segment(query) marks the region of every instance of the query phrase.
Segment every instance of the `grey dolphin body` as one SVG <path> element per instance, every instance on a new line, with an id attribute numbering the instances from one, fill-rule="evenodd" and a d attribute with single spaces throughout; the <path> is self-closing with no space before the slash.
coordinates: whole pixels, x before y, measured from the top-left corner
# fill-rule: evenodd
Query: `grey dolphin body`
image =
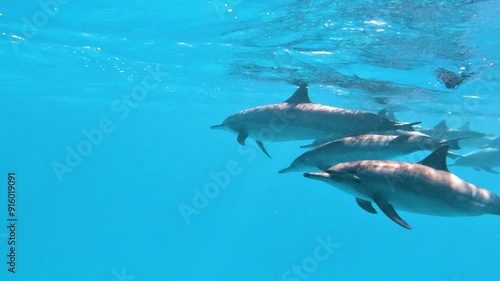
<path id="1" fill-rule="evenodd" d="M 432 128 L 417 128 L 418 131 L 430 136 L 437 138 L 446 139 L 465 138 L 461 142 L 462 146 L 473 147 L 477 147 L 485 145 L 489 143 L 493 139 L 492 135 L 471 130 L 469 122 L 464 123 L 461 127 L 457 129 L 453 129 L 449 128 L 445 120 L 443 120 L 434 127 Z"/>
<path id="2" fill-rule="evenodd" d="M 484 144 L 483 148 L 486 147 L 500 148 L 500 137 L 496 137 L 498 138 L 495 138 L 491 140 L 485 145 Z"/>
<path id="3" fill-rule="evenodd" d="M 348 137 L 328 142 L 319 146 L 315 147 L 296 158 L 289 167 L 280 171 L 279 173 L 298 171 L 302 171 L 306 168 L 316 168 L 324 170 L 336 164 L 344 162 L 363 160 L 382 160 L 394 158 L 422 150 L 433 150 L 444 144 L 449 144 L 454 149 L 459 149 L 458 140 L 453 140 L 447 141 L 420 134 L 386 135 L 370 134 Z"/>
<path id="4" fill-rule="evenodd" d="M 437 149 L 423 160 L 417 163 L 409 163 L 390 161 L 357 161 L 338 164 L 321 173 L 304 173 L 305 177 L 326 182 L 355 197 L 359 206 L 370 213 L 377 213 L 371 203 L 374 202 L 382 211 L 386 215 L 395 222 L 408 229 L 412 229 L 398 214 L 396 210 L 439 216 L 476 216 L 484 214 L 491 214 L 500 215 L 500 197 L 485 189 L 474 185 L 461 179 L 449 172 L 446 166 L 446 154 L 448 149 L 446 145 Z"/>
<path id="5" fill-rule="evenodd" d="M 483 170 L 493 173 L 500 174 L 492 168 L 500 167 L 500 148 L 496 147 L 488 147 L 473 151 L 464 155 L 456 160 L 454 165 L 459 166 L 467 166 L 472 167 L 478 171 Z"/>
<path id="6" fill-rule="evenodd" d="M 307 85 L 301 85 L 291 97 L 283 103 L 260 106 L 235 113 L 224 120 L 222 124 L 210 127 L 214 129 L 225 129 L 238 134 L 238 142 L 243 146 L 247 137 L 255 139 L 262 150 L 267 154 L 262 143 L 263 141 L 272 142 L 314 139 L 336 138 L 367 133 L 373 130 L 380 131 L 404 129 L 412 129 L 412 126 L 421 122 L 411 123 L 396 122 L 369 112 L 344 109 L 313 103 L 309 99 Z"/>

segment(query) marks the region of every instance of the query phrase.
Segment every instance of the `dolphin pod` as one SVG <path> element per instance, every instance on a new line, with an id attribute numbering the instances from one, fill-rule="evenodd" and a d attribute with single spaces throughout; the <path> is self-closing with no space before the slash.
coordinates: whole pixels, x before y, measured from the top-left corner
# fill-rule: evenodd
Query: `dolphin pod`
<path id="1" fill-rule="evenodd" d="M 296 158 L 289 167 L 280 171 L 280 173 L 295 171 L 299 171 L 311 167 L 325 170 L 338 163 L 361 160 L 378 160 L 394 158 L 422 150 L 432 150 L 442 145 L 447 144 L 451 145 L 453 149 L 460 149 L 457 139 L 447 141 L 434 138 L 424 135 L 413 135 L 409 134 L 391 135 L 366 134 L 352 137 L 348 137 L 331 141 L 315 147 Z"/>
<path id="2" fill-rule="evenodd" d="M 222 124 L 210 127 L 214 129 L 224 129 L 236 133 L 238 142 L 243 146 L 247 138 L 253 138 L 265 154 L 270 157 L 263 145 L 263 141 L 272 142 L 317 139 L 329 139 L 369 133 L 371 131 L 383 131 L 403 129 L 412 130 L 414 125 L 421 122 L 410 123 L 396 122 L 370 112 L 332 107 L 311 102 L 308 95 L 308 89 L 306 84 L 302 84 L 291 97 L 282 103 L 266 105 L 248 109 L 235 113 L 224 120 Z"/>
<path id="3" fill-rule="evenodd" d="M 500 215 L 500 197 L 484 188 L 478 187 L 461 179 L 450 172 L 447 168 L 446 161 L 447 145 L 442 145 L 431 154 L 420 162 L 414 163 L 374 160 L 357 161 L 341 163 L 331 167 L 324 172 L 316 173 L 304 173 L 305 177 L 326 182 L 355 197 L 359 206 L 370 213 L 377 213 L 370 202 L 375 203 L 385 215 L 398 224 L 408 229 L 412 228 L 398 214 L 396 210 L 401 210 L 409 212 L 439 216 L 476 216 L 486 214 Z"/>
<path id="4" fill-rule="evenodd" d="M 398 211 L 403 211 L 438 216 L 476 216 L 486 214 L 500 215 L 500 197 L 492 192 L 461 179 L 449 171 L 446 162 L 446 157 L 456 158 L 454 166 L 471 166 L 478 170 L 482 170 L 498 173 L 491 168 L 500 166 L 500 141 L 487 134 L 471 131 L 468 122 L 458 129 L 449 129 L 444 120 L 432 129 L 427 129 L 414 126 L 421 122 L 408 123 L 398 121 L 393 113 L 382 109 L 377 115 L 371 112 L 338 108 L 311 102 L 306 84 L 301 84 L 292 96 L 282 103 L 259 106 L 235 113 L 211 129 L 223 129 L 237 134 L 237 142 L 244 146 L 247 138 L 253 139 L 264 153 L 271 158 L 264 146 L 264 142 L 279 142 L 301 140 L 315 140 L 312 144 L 301 147 L 310 149 L 295 159 L 288 168 L 282 169 L 279 173 L 305 171 L 304 177 L 325 182 L 355 197 L 358 205 L 366 211 L 373 214 L 378 212 L 371 204 L 373 203 L 389 218 L 406 229 L 411 229 L 410 225 L 399 216 Z M 459 143 L 472 139 L 483 145 L 480 150 L 460 156 L 450 152 L 449 149 L 461 149 Z M 431 154 L 417 163 L 397 162 L 390 159 L 422 150 L 431 150 Z"/>

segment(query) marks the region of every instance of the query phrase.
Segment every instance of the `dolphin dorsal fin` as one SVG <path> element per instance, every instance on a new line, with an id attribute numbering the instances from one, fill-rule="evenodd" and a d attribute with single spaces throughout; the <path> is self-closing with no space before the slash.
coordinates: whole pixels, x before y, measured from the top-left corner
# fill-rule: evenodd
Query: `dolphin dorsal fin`
<path id="1" fill-rule="evenodd" d="M 387 118 L 387 110 L 385 109 L 381 109 L 383 110 L 378 111 L 377 115 L 384 118 Z"/>
<path id="2" fill-rule="evenodd" d="M 442 121 L 435 126 L 434 129 L 438 129 L 445 130 L 449 129 L 447 125 L 447 124 L 446 120 L 444 120 Z"/>
<path id="3" fill-rule="evenodd" d="M 462 125 L 459 129 L 465 131 L 470 131 L 470 122 L 468 121 Z"/>
<path id="4" fill-rule="evenodd" d="M 308 103 L 312 103 L 310 99 L 309 100 L 307 84 L 304 83 L 300 85 L 300 86 L 290 98 L 285 101 L 285 103 L 293 104 Z"/>
<path id="5" fill-rule="evenodd" d="M 434 169 L 449 172 L 448 167 L 447 169 L 446 158 L 448 152 L 449 146 L 450 145 L 442 145 L 436 149 L 428 156 L 422 160 L 416 163 L 423 165 L 434 168 Z"/>
<path id="6" fill-rule="evenodd" d="M 386 118 L 394 121 L 398 121 L 396 117 L 394 112 L 392 111 L 388 113 Z"/>

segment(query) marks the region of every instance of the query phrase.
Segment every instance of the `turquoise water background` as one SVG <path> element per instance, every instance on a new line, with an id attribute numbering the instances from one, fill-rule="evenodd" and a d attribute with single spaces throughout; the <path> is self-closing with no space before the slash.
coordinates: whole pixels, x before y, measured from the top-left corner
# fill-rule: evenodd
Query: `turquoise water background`
<path id="1" fill-rule="evenodd" d="M 382 214 L 369 215 L 355 204 L 354 198 L 320 182 L 305 179 L 301 173 L 277 174 L 303 151 L 298 146 L 309 142 L 266 143 L 266 148 L 274 159 L 268 159 L 251 141 L 242 149 L 233 134 L 209 129 L 234 112 L 259 105 L 282 102 L 294 92 L 296 80 L 308 81 L 311 100 L 326 105 L 376 112 L 384 108 L 396 111 L 397 118 L 410 122 L 422 121 L 422 127 L 432 127 L 445 118 L 453 129 L 470 120 L 473 130 L 499 135 L 500 1 L 316 1 L 312 0 L 264 1 L 49 1 L 8 1 L 0 5 L 0 81 L 2 98 L 0 116 L 2 133 L 0 170 L 5 176 L 4 192 L 0 194 L 1 223 L 7 224 L 7 172 L 16 171 L 16 274 L 8 272 L 9 229 L 0 227 L 0 280 L 100 280 L 105 281 L 180 280 L 242 280 L 487 281 L 499 279 L 500 225 L 498 217 L 445 218 L 400 212 L 414 230 L 400 228 Z M 463 167 L 449 167 L 459 177 L 500 194 L 499 176 Z M 448 89 L 436 79 L 433 71 L 440 67 L 456 72 L 477 73 L 456 89 Z M 198 193 L 217 180 L 221 180 L 213 197 L 195 203 Z M 400 161 L 419 161 L 427 152 L 401 157 Z M 200 205 L 191 216 L 181 215 L 184 206 Z M 473 149 L 469 147 L 456 152 L 463 154 Z M 320 250 L 322 259 L 312 260 Z M 325 241 L 331 241 L 331 248 L 324 248 Z M 302 274 L 292 273 L 300 266 Z M 84 155 L 73 155 L 78 148 Z"/>

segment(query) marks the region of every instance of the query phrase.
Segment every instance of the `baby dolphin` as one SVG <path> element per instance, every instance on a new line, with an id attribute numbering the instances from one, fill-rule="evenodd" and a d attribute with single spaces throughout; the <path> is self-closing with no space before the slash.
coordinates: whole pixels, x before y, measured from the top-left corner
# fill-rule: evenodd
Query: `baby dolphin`
<path id="1" fill-rule="evenodd" d="M 288 168 L 279 171 L 279 173 L 283 173 L 295 171 L 302 171 L 306 168 L 317 168 L 323 171 L 336 164 L 344 162 L 364 160 L 382 160 L 394 158 L 422 150 L 433 150 L 444 144 L 449 144 L 452 149 L 460 149 L 457 139 L 447 141 L 420 134 L 387 135 L 371 134 L 362 135 L 334 140 L 313 148 L 296 158 Z"/>
<path id="2" fill-rule="evenodd" d="M 214 129 L 225 129 L 238 134 L 237 140 L 243 146 L 247 138 L 253 138 L 265 154 L 269 157 L 263 145 L 263 141 L 273 142 L 316 139 L 340 138 L 352 135 L 366 134 L 373 130 L 380 131 L 407 129 L 411 130 L 413 125 L 421 122 L 411 123 L 396 122 L 366 111 L 342 109 L 314 103 L 309 100 L 307 84 L 302 84 L 291 97 L 282 103 L 266 105 L 248 109 L 235 113 L 224 120 L 222 124 L 210 127 Z"/>
<path id="3" fill-rule="evenodd" d="M 496 167 L 500 167 L 500 148 L 494 147 L 488 147 L 473 151 L 464 155 L 456 160 L 454 165 L 459 166 L 469 166 L 473 168 L 478 171 L 482 170 L 493 173 L 500 174 L 492 168 Z"/>
<path id="4" fill-rule="evenodd" d="M 378 213 L 372 205 L 373 201 L 386 216 L 404 228 L 412 229 L 398 214 L 396 210 L 438 216 L 476 216 L 486 214 L 500 215 L 500 197 L 494 193 L 465 181 L 456 176 L 448 171 L 446 163 L 446 154 L 449 146 L 445 145 L 438 148 L 422 161 L 415 163 L 410 163 L 390 161 L 376 161 L 370 160 L 349 162 L 338 164 L 321 173 L 304 173 L 305 177 L 326 182 L 355 197 L 358 205 L 366 211 L 373 214 Z"/>

